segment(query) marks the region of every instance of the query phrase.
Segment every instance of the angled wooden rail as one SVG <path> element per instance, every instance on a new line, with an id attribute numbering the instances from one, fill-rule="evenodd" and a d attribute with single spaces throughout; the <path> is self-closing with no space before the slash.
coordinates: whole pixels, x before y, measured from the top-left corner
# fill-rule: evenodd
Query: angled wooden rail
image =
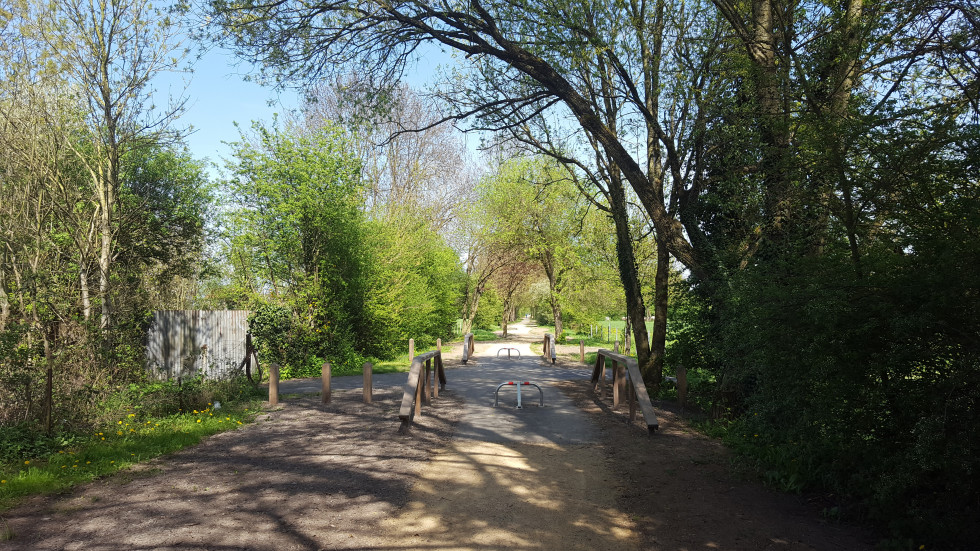
<path id="1" fill-rule="evenodd" d="M 598 352 L 591 380 L 593 391 L 598 385 L 600 398 L 605 398 L 605 363 L 608 358 L 613 371 L 613 409 L 618 408 L 624 389 L 629 403 L 629 422 L 634 421 L 637 404 L 642 413 L 649 432 L 652 433 L 659 428 L 659 422 L 657 418 L 635 359 L 601 348 Z"/>
<path id="2" fill-rule="evenodd" d="M 415 416 L 421 416 L 421 408 L 423 404 L 430 405 L 432 398 L 438 397 L 440 389 L 445 389 L 446 377 L 440 350 L 436 350 L 413 357 L 411 366 L 404 392 L 399 414 L 401 421 L 399 432 L 403 433 L 408 431 Z M 436 384 L 432 373 L 433 366 L 440 382 Z"/>

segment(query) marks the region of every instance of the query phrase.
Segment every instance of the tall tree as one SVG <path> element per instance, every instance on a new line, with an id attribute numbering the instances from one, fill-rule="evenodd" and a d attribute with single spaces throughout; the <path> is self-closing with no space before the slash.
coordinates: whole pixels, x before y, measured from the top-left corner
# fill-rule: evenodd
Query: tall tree
<path id="1" fill-rule="evenodd" d="M 148 0 L 74 0 L 52 3 L 40 3 L 18 0 L 12 4 L 13 17 L 23 44 L 21 61 L 29 72 L 54 71 L 80 103 L 88 136 L 82 144 L 74 132 L 61 135 L 63 147 L 73 152 L 91 181 L 92 201 L 97 213 L 95 230 L 98 236 L 97 270 L 101 328 L 106 329 L 112 325 L 112 271 L 118 248 L 121 158 L 134 146 L 163 140 L 165 127 L 180 112 L 180 101 L 160 112 L 154 109 L 151 80 L 161 72 L 178 70 L 184 53 L 180 44 L 181 30 L 172 14 L 154 7 Z"/>

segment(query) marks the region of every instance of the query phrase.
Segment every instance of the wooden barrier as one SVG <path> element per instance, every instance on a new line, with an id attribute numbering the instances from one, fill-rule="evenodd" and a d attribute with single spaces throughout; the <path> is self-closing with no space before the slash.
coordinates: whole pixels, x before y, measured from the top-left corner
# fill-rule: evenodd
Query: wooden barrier
<path id="1" fill-rule="evenodd" d="M 544 334 L 544 359 L 546 362 L 550 359 L 552 364 L 556 363 L 556 347 L 555 336 L 551 334 Z"/>
<path id="2" fill-rule="evenodd" d="M 270 406 L 274 406 L 278 404 L 278 400 L 279 394 L 278 390 L 279 382 L 279 365 L 275 363 L 270 364 L 269 385 L 269 400 Z"/>
<path id="3" fill-rule="evenodd" d="M 598 385 L 600 389 L 600 399 L 605 398 L 605 364 L 607 360 L 612 364 L 613 372 L 613 409 L 618 408 L 624 389 L 629 403 L 629 422 L 634 421 L 637 404 L 641 411 L 650 434 L 659 428 L 659 422 L 657 418 L 641 375 L 636 360 L 606 349 L 599 349 L 591 380 L 593 391 Z"/>
<path id="4" fill-rule="evenodd" d="M 474 335 L 471 333 L 467 333 L 464 337 L 462 355 L 462 363 L 466 364 L 468 360 L 473 354 L 475 350 Z"/>
<path id="5" fill-rule="evenodd" d="M 413 357 L 407 382 L 405 386 L 399 414 L 401 425 L 399 432 L 404 433 L 408 431 L 415 416 L 421 416 L 421 410 L 423 403 L 430 405 L 432 396 L 438 391 L 433 390 L 431 394 L 428 385 L 428 380 L 434 382 L 434 377 L 429 375 L 433 367 L 438 378 L 440 388 L 445 390 L 446 378 L 440 349 Z"/>
<path id="6" fill-rule="evenodd" d="M 329 404 L 331 400 L 331 378 L 332 372 L 330 362 L 323 362 L 321 369 L 321 402 L 324 404 Z"/>
<path id="7" fill-rule="evenodd" d="M 363 399 L 364 403 L 372 403 L 373 399 L 373 365 L 369 362 L 365 362 L 362 367 L 363 373 Z"/>

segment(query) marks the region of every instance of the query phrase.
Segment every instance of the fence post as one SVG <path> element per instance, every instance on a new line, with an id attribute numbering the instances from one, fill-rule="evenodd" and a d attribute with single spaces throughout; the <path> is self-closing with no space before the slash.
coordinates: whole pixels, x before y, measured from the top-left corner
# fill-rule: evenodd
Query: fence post
<path id="1" fill-rule="evenodd" d="M 324 404 L 329 404 L 331 400 L 331 366 L 329 362 L 323 362 L 321 370 L 322 387 L 321 390 L 321 402 Z"/>
<path id="2" fill-rule="evenodd" d="M 269 375 L 269 400 L 270 406 L 274 406 L 278 404 L 279 394 L 278 385 L 279 387 L 279 365 L 276 363 L 272 363 L 269 367 L 270 372 Z"/>
<path id="3" fill-rule="evenodd" d="M 619 353 L 619 342 L 617 339 L 614 343 L 614 353 Z"/>
<path id="4" fill-rule="evenodd" d="M 365 362 L 362 367 L 363 371 L 363 401 L 366 403 L 372 403 L 373 397 L 373 366 L 371 362 Z"/>
<path id="5" fill-rule="evenodd" d="M 584 363 L 585 362 L 584 341 L 585 340 L 580 340 L 580 361 Z"/>
<path id="6" fill-rule="evenodd" d="M 414 339 L 409 339 L 409 357 L 410 363 L 415 356 L 415 346 Z"/>

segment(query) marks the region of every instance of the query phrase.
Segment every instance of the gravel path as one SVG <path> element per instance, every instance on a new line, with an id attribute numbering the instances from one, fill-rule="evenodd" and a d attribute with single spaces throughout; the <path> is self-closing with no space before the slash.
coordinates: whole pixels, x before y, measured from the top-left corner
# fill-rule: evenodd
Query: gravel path
<path id="1" fill-rule="evenodd" d="M 15 538 L 0 544 L 0 549 L 194 550 L 407 549 L 657 550 L 718 549 L 745 550 L 870 550 L 867 533 L 821 522 L 814 505 L 802 498 L 772 494 L 753 482 L 732 477 L 725 448 L 693 431 L 665 404 L 659 404 L 662 430 L 650 438 L 642 424 L 626 425 L 622 411 L 615 412 L 588 391 L 588 368 L 562 359 L 554 366 L 529 353 L 540 336 L 531 328 L 521 328 L 510 341 L 494 344 L 478 343 L 476 359 L 463 368 L 450 352 L 447 389 L 416 420 L 410 435 L 399 435 L 397 415 L 406 374 L 375 375 L 375 402 L 361 403 L 361 377 L 335 377 L 332 404 L 321 406 L 318 395 L 320 380 L 286 381 L 281 390 L 291 395 L 251 425 L 210 438 L 202 444 L 79 488 L 69 495 L 33 498 L 4 516 Z M 544 389 L 545 407 L 537 406 L 537 391 L 526 391 L 524 408 L 517 410 L 514 387 L 502 389 L 498 407 L 493 407 L 493 389 L 504 380 L 533 380 Z M 521 349 L 522 359 L 497 357 L 499 347 Z"/>

